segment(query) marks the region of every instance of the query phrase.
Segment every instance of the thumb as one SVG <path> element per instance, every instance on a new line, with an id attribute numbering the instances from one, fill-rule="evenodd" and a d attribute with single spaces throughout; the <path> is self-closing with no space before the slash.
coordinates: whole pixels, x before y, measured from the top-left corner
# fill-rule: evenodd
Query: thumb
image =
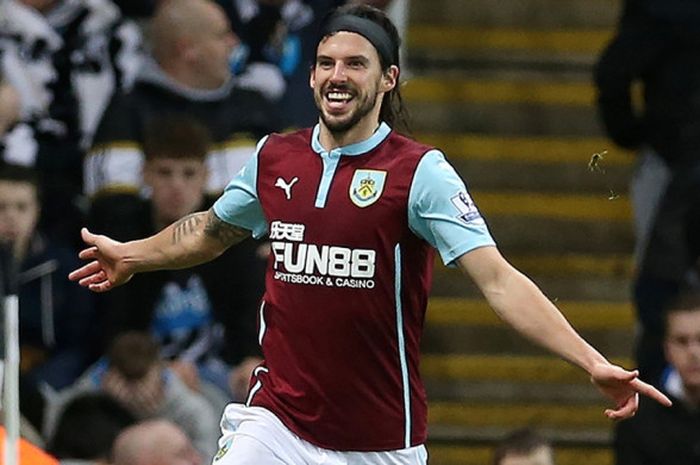
<path id="1" fill-rule="evenodd" d="M 81 230 L 81 236 L 84 242 L 90 245 L 94 245 L 96 241 L 97 237 L 98 236 L 92 233 L 85 227 L 84 226 Z"/>
<path id="2" fill-rule="evenodd" d="M 632 370 L 634 371 L 627 370 L 621 367 L 616 367 L 618 368 L 617 373 L 617 377 L 622 381 L 631 381 L 636 378 L 637 378 L 639 374 L 638 370 Z"/>

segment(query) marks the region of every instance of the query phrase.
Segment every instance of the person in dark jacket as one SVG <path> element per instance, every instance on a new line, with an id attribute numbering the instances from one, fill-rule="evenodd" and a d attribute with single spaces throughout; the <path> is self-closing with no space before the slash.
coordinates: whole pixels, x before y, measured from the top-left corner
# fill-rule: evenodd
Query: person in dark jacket
<path id="1" fill-rule="evenodd" d="M 614 447 L 617 465 L 692 465 L 700 463 L 700 292 L 695 291 L 683 292 L 675 303 L 667 309 L 664 348 L 671 367 L 664 380 L 664 390 L 674 402 L 670 408 L 660 408 L 652 402 L 642 399 L 637 415 L 633 418 L 617 424 L 615 432 Z"/>
<path id="2" fill-rule="evenodd" d="M 73 382 L 92 361 L 89 340 L 86 336 L 93 321 L 93 301 L 91 295 L 65 278 L 67 272 L 76 266 L 75 250 L 55 242 L 37 231 L 40 212 L 40 204 L 37 175 L 31 168 L 11 165 L 0 165 L 0 243 L 9 249 L 18 270 L 19 319 L 21 354 L 21 370 L 24 382 L 31 386 L 47 383 L 55 389 L 59 389 Z"/>
<path id="3" fill-rule="evenodd" d="M 240 88 L 232 77 L 229 62 L 232 51 L 239 42 L 221 8 L 210 0 L 172 0 L 160 4 L 151 22 L 151 54 L 137 76 L 132 90 L 128 93 L 115 95 L 104 114 L 98 127 L 92 147 L 84 161 L 85 191 L 94 203 L 102 201 L 99 194 L 105 192 L 138 195 L 144 186 L 142 177 L 144 157 L 143 148 L 144 127 L 152 121 L 168 115 L 186 115 L 206 127 L 210 133 L 213 143 L 207 154 L 207 192 L 213 195 L 219 194 L 229 180 L 253 154 L 257 139 L 271 130 L 277 130 L 268 101 L 257 92 Z M 107 210 L 112 205 L 103 205 Z"/>

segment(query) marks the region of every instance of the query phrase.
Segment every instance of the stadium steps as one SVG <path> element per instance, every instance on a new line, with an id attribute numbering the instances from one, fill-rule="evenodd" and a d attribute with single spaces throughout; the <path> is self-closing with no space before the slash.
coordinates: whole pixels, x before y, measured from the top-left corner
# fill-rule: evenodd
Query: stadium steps
<path id="1" fill-rule="evenodd" d="M 627 186 L 635 157 L 615 147 L 603 136 L 596 110 L 591 68 L 612 34 L 622 0 L 412 0 L 406 44 L 408 71 L 401 91 L 412 115 L 412 130 L 417 139 L 441 148 L 463 177 L 506 258 L 535 281 L 586 339 L 622 366 L 630 367 L 634 333 L 634 315 L 629 300 L 633 239 Z M 603 415 L 605 404 L 582 371 L 548 354 L 499 321 L 472 284 L 458 270 L 437 266 L 427 318 L 421 369 L 429 396 L 429 449 L 431 465 L 485 465 L 491 462 L 492 445 L 515 427 L 533 425 L 554 440 L 558 464 L 612 465 L 610 446 L 612 424 Z"/>

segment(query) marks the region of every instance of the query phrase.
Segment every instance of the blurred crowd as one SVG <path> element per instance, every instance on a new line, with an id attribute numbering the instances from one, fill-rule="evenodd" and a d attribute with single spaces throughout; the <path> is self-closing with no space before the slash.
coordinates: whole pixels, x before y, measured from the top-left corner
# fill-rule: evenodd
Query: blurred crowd
<path id="1" fill-rule="evenodd" d="M 189 213 L 206 209 L 254 152 L 257 140 L 268 133 L 315 124 L 317 115 L 307 79 L 322 17 L 345 0 L 6 0 L 0 3 L 0 257 L 16 266 L 20 311 L 20 391 L 23 443 L 19 448 L 34 463 L 141 465 L 189 465 L 209 463 L 216 452 L 219 416 L 227 402 L 245 400 L 250 374 L 261 359 L 256 332 L 257 305 L 262 294 L 267 245 L 250 239 L 208 264 L 186 270 L 145 273 L 111 293 L 94 295 L 65 278 L 78 264 L 81 225 L 124 241 L 152 234 Z M 390 1 L 365 1 L 384 8 Z"/>

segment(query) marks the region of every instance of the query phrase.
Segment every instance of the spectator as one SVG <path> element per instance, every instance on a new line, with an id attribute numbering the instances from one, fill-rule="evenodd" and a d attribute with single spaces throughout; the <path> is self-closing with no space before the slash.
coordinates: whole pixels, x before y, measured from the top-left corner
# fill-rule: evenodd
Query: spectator
<path id="1" fill-rule="evenodd" d="M 529 428 L 526 428 L 514 431 L 507 435 L 495 448 L 493 465 L 554 465 L 554 456 L 552 447 L 548 440 Z"/>
<path id="2" fill-rule="evenodd" d="M 122 18 L 118 9 L 109 0 L 9 0 L 0 3 L 0 72 L 19 93 L 22 105 L 20 124 L 6 137 L 4 159 L 9 162 L 35 167 L 39 173 L 41 184 L 47 200 L 43 224 L 53 234 L 58 233 L 71 238 L 77 231 L 75 224 L 82 219 L 78 203 L 82 188 L 82 160 L 98 121 L 111 96 L 116 90 L 128 87 L 140 65 L 140 34 L 136 25 Z"/>
<path id="3" fill-rule="evenodd" d="M 0 167 L 0 244 L 11 249 L 13 258 L 19 270 L 19 281 L 21 365 L 20 369 L 28 385 L 36 386 L 41 383 L 47 383 L 57 390 L 73 382 L 91 362 L 90 345 L 86 336 L 93 320 L 92 296 L 65 279 L 65 273 L 76 265 L 75 251 L 37 231 L 40 209 L 38 181 L 35 172 L 28 167 L 5 165 Z"/>
<path id="4" fill-rule="evenodd" d="M 96 134 L 95 143 L 85 163 L 85 188 L 89 196 L 115 190 L 136 194 L 142 188 L 143 132 L 149 122 L 167 115 L 186 115 L 198 121 L 210 131 L 213 144 L 207 156 L 208 179 L 207 192 L 218 193 L 254 152 L 256 138 L 274 127 L 267 102 L 260 94 L 234 87 L 229 66 L 229 57 L 238 40 L 233 33 L 221 8 L 210 0 L 171 0 L 160 4 L 151 23 L 152 58 L 143 66 L 132 91 L 125 95 L 116 95 L 107 109 Z M 112 197 L 112 204 L 99 197 L 94 200 L 108 208 L 121 201 L 118 197 Z"/>
<path id="5" fill-rule="evenodd" d="M 118 434 L 136 421 L 133 415 L 110 396 L 100 393 L 91 393 L 76 397 L 68 403 L 62 413 L 50 443 L 49 450 L 52 454 L 61 460 L 61 465 L 105 465 L 109 464 L 110 456 L 114 441 Z"/>
<path id="6" fill-rule="evenodd" d="M 195 450 L 189 439 L 179 427 L 173 423 L 165 420 L 152 420 L 142 422 L 127 429 L 120 434 L 115 443 L 113 453 L 113 465 L 204 465 L 203 457 Z"/>
<path id="7" fill-rule="evenodd" d="M 255 253 L 260 243 L 251 239 L 239 249 L 230 249 L 215 261 L 192 269 L 160 272 L 135 277 L 127 286 L 113 293 L 98 296 L 97 305 L 99 315 L 104 316 L 102 340 L 107 345 L 117 333 L 131 329 L 151 331 L 161 344 L 163 356 L 191 389 L 201 390 L 216 407 L 221 410 L 231 398 L 242 400 L 246 393 L 251 372 L 260 360 L 255 321 L 260 298 L 263 292 L 265 261 Z M 153 120 L 145 129 L 143 146 L 145 154 L 144 179 L 151 192 L 150 198 L 117 210 L 95 210 L 92 216 L 97 229 L 125 240 L 133 239 L 159 231 L 183 216 L 211 206 L 211 200 L 205 197 L 206 172 L 205 159 L 210 143 L 208 131 L 195 121 L 180 116 Z M 229 390 L 229 378 L 233 385 Z"/>
<path id="8" fill-rule="evenodd" d="M 120 335 L 115 339 L 106 357 L 97 362 L 75 385 L 60 393 L 53 401 L 47 419 L 47 432 L 50 436 L 55 428 L 57 414 L 69 400 L 81 394 L 101 392 L 109 394 L 138 419 L 152 419 L 161 418 L 171 420 L 182 428 L 193 442 L 200 453 L 207 457 L 211 458 L 216 451 L 218 432 L 216 421 L 217 414 L 205 398 L 187 388 L 177 375 L 165 366 L 159 356 L 159 346 L 147 333 L 128 332 Z"/>
<path id="9" fill-rule="evenodd" d="M 633 418 L 618 424 L 615 431 L 614 447 L 617 465 L 688 465 L 700 463 L 700 293 L 696 290 L 680 294 L 676 302 L 670 306 L 666 313 L 666 327 L 664 339 L 664 349 L 672 370 L 664 383 L 664 390 L 674 401 L 672 408 L 659 408 L 653 403 L 642 399 L 637 415 Z"/>
<path id="10" fill-rule="evenodd" d="M 692 188 L 700 183 L 699 157 L 700 151 L 700 56 L 697 52 L 700 45 L 700 3 L 677 0 L 629 0 L 626 5 L 618 33 L 601 57 L 596 72 L 601 117 L 611 139 L 619 145 L 639 152 L 638 164 L 631 185 L 631 190 L 637 237 L 638 274 L 636 278 L 634 298 L 641 324 L 641 331 L 636 354 L 641 374 L 656 384 L 664 364 L 661 340 L 662 310 L 672 299 L 688 276 L 689 267 L 695 259 L 689 246 L 686 221 L 692 202 Z M 636 110 L 631 98 L 634 82 L 641 82 L 644 87 L 643 109 Z"/>

